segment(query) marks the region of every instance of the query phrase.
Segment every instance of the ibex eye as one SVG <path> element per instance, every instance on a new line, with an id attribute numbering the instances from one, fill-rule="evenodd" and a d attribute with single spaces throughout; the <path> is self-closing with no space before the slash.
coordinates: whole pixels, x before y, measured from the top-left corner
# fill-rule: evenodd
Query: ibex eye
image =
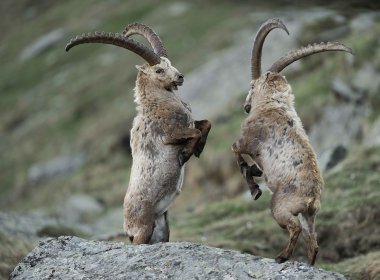
<path id="1" fill-rule="evenodd" d="M 164 69 L 160 68 L 155 71 L 155 72 L 159 74 L 164 73 Z"/>

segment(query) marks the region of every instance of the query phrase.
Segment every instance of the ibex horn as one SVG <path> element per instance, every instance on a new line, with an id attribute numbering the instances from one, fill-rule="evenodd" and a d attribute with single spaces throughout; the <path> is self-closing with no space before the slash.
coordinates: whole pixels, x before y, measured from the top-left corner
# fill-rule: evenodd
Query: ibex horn
<path id="1" fill-rule="evenodd" d="M 302 58 L 318 53 L 328 51 L 344 51 L 353 54 L 353 50 L 350 48 L 340 43 L 334 42 L 335 43 L 328 42 L 326 43 L 321 43 L 307 46 L 290 52 L 286 55 L 277 60 L 269 69 L 268 71 L 279 73 L 285 68 L 292 63 Z"/>
<path id="2" fill-rule="evenodd" d="M 121 47 L 129 50 L 135 53 L 140 56 L 147 61 L 150 65 L 154 65 L 159 64 L 161 60 L 160 57 L 151 50 L 144 45 L 130 38 L 121 35 L 117 33 L 116 34 L 109 32 L 110 33 L 100 32 L 96 32 L 94 33 L 82 34 L 71 39 L 69 43 L 66 46 L 66 51 L 68 51 L 73 47 L 77 45 L 89 43 L 100 43 L 113 45 Z"/>
<path id="3" fill-rule="evenodd" d="M 258 79 L 260 77 L 261 73 L 261 62 L 262 50 L 264 42 L 266 37 L 272 29 L 279 28 L 283 29 L 289 36 L 289 33 L 286 27 L 280 19 L 269 19 L 261 25 L 255 37 L 253 45 L 251 60 L 251 66 L 252 80 Z"/>
<path id="4" fill-rule="evenodd" d="M 154 51 L 158 56 L 163 57 L 167 57 L 167 53 L 163 43 L 160 38 L 150 27 L 140 23 L 132 23 L 127 26 L 123 33 L 124 36 L 128 37 L 135 34 L 138 34 L 144 37 L 145 37 L 152 47 Z"/>

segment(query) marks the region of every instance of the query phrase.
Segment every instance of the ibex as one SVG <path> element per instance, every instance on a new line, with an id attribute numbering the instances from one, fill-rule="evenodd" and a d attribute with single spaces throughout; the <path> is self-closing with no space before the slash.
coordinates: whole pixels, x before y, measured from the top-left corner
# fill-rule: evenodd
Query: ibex
<path id="1" fill-rule="evenodd" d="M 122 35 L 118 34 L 99 32 L 84 34 L 71 39 L 66 47 L 66 51 L 74 46 L 87 43 L 101 43 L 114 45 L 130 50 L 145 59 L 148 63 L 137 67 L 138 73 L 134 92 L 135 102 L 137 106 L 137 114 L 133 122 L 130 142 L 132 151 L 133 163 L 131 169 L 129 184 L 124 201 L 124 229 L 133 244 L 149 244 L 169 241 L 169 228 L 167 216 L 167 211 L 170 204 L 181 191 L 183 183 L 185 163 L 193 154 L 199 157 L 204 148 L 211 125 L 207 120 L 197 121 L 193 120 L 190 107 L 179 98 L 173 91 L 183 84 L 184 77 L 176 68 L 172 66 L 162 42 L 156 33 L 146 25 L 134 23 L 128 26 Z M 139 34 L 146 38 L 153 50 L 129 37 L 135 34 Z"/>
<path id="2" fill-rule="evenodd" d="M 265 73 L 261 75 L 261 54 L 264 41 L 269 32 L 278 27 L 288 32 L 286 27 L 279 19 L 270 19 L 261 25 L 256 35 L 253 46 L 251 61 L 251 68 L 252 76 L 251 87 L 244 103 L 244 109 L 248 116 L 242 124 L 242 137 L 231 146 L 238 163 L 255 200 L 262 194 L 252 176 L 260 176 L 263 172 L 265 182 L 272 193 L 271 206 L 271 212 L 278 224 L 289 232 L 289 240 L 283 251 L 277 256 L 276 261 L 282 263 L 291 257 L 299 235 L 302 232 L 307 245 L 307 252 L 309 263 L 314 265 L 318 251 L 317 237 L 314 224 L 316 215 L 320 208 L 320 201 L 324 183 L 318 165 L 316 155 L 303 128 L 301 121 L 295 110 L 292 90 L 286 79 L 280 73 L 285 67 L 300 59 L 313 54 L 326 51 L 343 51 L 352 53 L 351 49 L 339 43 L 321 43 L 307 46 L 291 52 L 278 60 Z M 242 155 L 249 155 L 256 164 L 249 167 Z"/>

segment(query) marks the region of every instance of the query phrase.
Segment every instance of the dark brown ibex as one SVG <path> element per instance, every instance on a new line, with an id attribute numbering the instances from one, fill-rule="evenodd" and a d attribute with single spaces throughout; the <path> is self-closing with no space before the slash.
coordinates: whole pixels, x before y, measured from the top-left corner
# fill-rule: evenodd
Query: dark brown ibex
<path id="1" fill-rule="evenodd" d="M 253 46 L 251 62 L 252 78 L 251 87 L 244 105 L 245 112 L 249 114 L 242 124 L 242 137 L 231 146 L 243 174 L 255 200 L 262 194 L 252 176 L 260 176 L 262 170 L 267 187 L 273 192 L 271 203 L 271 211 L 278 224 L 289 232 L 289 240 L 283 251 L 277 256 L 276 261 L 280 263 L 286 261 L 291 257 L 299 235 L 302 232 L 306 242 L 309 264 L 314 265 L 318 251 L 317 236 L 315 230 L 315 218 L 320 208 L 320 199 L 324 184 L 318 165 L 316 155 L 312 148 L 294 107 L 294 98 L 291 87 L 285 78 L 280 73 L 284 68 L 299 59 L 317 53 L 327 51 L 343 51 L 352 53 L 351 49 L 339 43 L 323 43 L 311 45 L 290 52 L 275 62 L 266 73 L 261 74 L 261 54 L 264 41 L 269 32 L 276 28 L 280 28 L 288 32 L 284 24 L 279 19 L 271 19 L 263 23 L 257 32 Z M 243 153 L 250 156 L 257 165 L 249 166 L 242 157 Z"/>
<path id="2" fill-rule="evenodd" d="M 183 182 L 185 164 L 192 154 L 199 157 L 205 145 L 208 133 L 211 127 L 210 122 L 206 120 L 194 121 L 189 106 L 180 99 L 173 91 L 183 84 L 184 77 L 176 68 L 172 66 L 165 49 L 158 35 L 146 25 L 136 23 L 128 26 L 122 35 L 110 33 L 89 33 L 73 38 L 66 47 L 67 51 L 74 46 L 87 43 L 99 43 L 115 45 L 133 51 L 149 63 L 137 67 L 138 72 L 134 94 L 137 107 L 137 115 L 134 120 L 131 132 L 131 145 L 133 161 L 129 184 L 124 202 L 124 230 L 134 244 L 152 243 L 169 241 L 169 229 L 167 217 L 167 211 L 170 204 L 181 191 Z M 129 37 L 134 34 L 139 34 L 146 38 L 152 47 L 153 51 L 142 44 Z"/>

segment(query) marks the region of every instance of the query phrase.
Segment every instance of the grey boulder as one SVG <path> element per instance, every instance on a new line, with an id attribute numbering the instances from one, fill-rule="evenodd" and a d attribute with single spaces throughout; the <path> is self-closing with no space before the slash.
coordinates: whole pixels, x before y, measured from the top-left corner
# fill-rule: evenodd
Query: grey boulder
<path id="1" fill-rule="evenodd" d="M 287 262 L 283 264 L 276 264 L 274 260 L 241 253 L 235 251 L 215 248 L 204 245 L 186 242 L 172 243 L 160 243 L 153 245 L 143 245 L 135 246 L 122 243 L 112 242 L 91 241 L 69 236 L 64 236 L 57 238 L 49 238 L 43 241 L 31 252 L 25 258 L 12 272 L 10 279 L 222 279 L 226 280 L 239 279 L 346 279 L 343 275 L 333 272 L 329 272 L 297 262 Z"/>

